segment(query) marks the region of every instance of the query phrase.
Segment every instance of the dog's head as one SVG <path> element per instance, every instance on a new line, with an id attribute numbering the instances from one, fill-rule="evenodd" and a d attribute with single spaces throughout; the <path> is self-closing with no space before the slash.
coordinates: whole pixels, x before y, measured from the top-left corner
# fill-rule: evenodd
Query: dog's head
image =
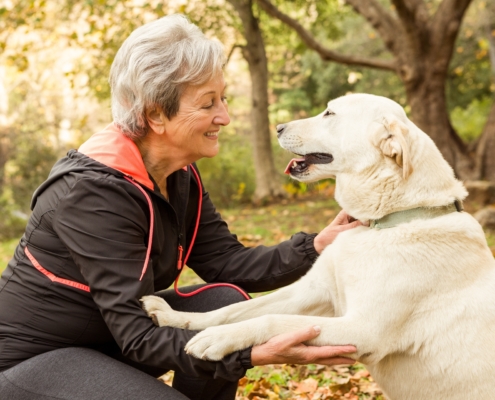
<path id="1" fill-rule="evenodd" d="M 429 137 L 416 127 L 407 117 L 402 107 L 394 101 L 383 97 L 365 94 L 352 94 L 331 101 L 322 113 L 314 117 L 276 126 L 280 145 L 300 157 L 291 160 L 285 171 L 296 179 L 306 183 L 330 177 L 337 178 L 336 198 L 342 207 L 359 219 L 379 218 L 387 213 L 413 207 L 443 205 L 465 197 L 465 191 L 454 177 L 453 172 Z M 451 193 L 441 198 L 438 191 L 451 188 Z M 430 180 L 424 174 L 430 174 Z"/>

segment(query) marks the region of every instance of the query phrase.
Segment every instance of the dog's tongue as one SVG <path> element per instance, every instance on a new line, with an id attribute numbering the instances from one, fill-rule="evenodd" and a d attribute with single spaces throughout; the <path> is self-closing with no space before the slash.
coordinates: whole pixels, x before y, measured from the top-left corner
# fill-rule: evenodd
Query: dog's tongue
<path id="1" fill-rule="evenodd" d="M 292 159 L 288 164 L 284 172 L 285 174 L 289 174 L 290 176 L 290 170 L 293 166 L 297 165 L 297 162 L 302 162 L 306 160 L 303 158 L 299 158 L 297 159 Z"/>

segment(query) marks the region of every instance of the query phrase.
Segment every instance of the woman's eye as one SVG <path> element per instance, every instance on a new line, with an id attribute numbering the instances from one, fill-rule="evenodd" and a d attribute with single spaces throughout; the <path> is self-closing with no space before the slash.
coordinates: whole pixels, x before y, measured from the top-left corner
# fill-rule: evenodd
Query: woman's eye
<path id="1" fill-rule="evenodd" d="M 323 116 L 325 117 L 328 116 L 335 115 L 335 113 L 329 110 L 327 110 L 325 111 Z"/>
<path id="2" fill-rule="evenodd" d="M 215 103 L 214 99 L 210 104 L 205 105 L 201 108 L 205 109 L 209 109 L 213 107 Z M 222 103 L 227 104 L 227 98 L 226 96 L 222 96 L 220 99 Z"/>

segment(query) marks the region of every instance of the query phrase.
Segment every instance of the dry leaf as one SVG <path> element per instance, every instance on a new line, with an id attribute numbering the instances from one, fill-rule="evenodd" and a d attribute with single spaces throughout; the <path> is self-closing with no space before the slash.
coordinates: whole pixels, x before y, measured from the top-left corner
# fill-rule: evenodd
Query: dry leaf
<path id="1" fill-rule="evenodd" d="M 308 378 L 298 384 L 297 383 L 297 387 L 296 392 L 301 393 L 311 393 L 316 391 L 318 387 L 318 383 L 315 379 L 311 378 Z"/>

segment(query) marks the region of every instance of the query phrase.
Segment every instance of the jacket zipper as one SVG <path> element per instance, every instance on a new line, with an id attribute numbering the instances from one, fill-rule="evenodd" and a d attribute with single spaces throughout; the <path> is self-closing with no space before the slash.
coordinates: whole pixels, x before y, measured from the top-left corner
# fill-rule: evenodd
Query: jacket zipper
<path id="1" fill-rule="evenodd" d="M 178 238 L 178 245 L 177 270 L 181 271 L 181 270 L 183 266 L 183 253 L 184 249 L 182 245 L 181 244 L 182 234 L 183 233 L 179 233 Z M 179 221 L 178 215 L 176 211 L 169 200 L 167 199 L 160 193 L 161 196 L 160 196 L 171 209 L 175 217 L 177 227 L 179 231 L 180 232 L 182 231 L 182 226 Z"/>
<path id="2" fill-rule="evenodd" d="M 182 268 L 182 264 L 183 248 L 181 244 L 179 244 L 178 247 L 178 256 L 177 269 L 180 271 Z"/>
<path id="3" fill-rule="evenodd" d="M 177 270 L 181 271 L 183 267 L 183 255 L 184 249 L 182 245 L 181 246 L 182 234 L 183 233 L 179 233 L 178 238 L 178 245 Z M 166 204 L 172 209 L 173 213 L 175 216 L 177 226 L 180 232 L 182 231 L 182 226 L 179 221 L 179 219 L 177 213 L 171 203 L 162 195 L 161 197 L 164 199 Z M 136 180 L 132 177 L 128 176 L 134 181 Z"/>

